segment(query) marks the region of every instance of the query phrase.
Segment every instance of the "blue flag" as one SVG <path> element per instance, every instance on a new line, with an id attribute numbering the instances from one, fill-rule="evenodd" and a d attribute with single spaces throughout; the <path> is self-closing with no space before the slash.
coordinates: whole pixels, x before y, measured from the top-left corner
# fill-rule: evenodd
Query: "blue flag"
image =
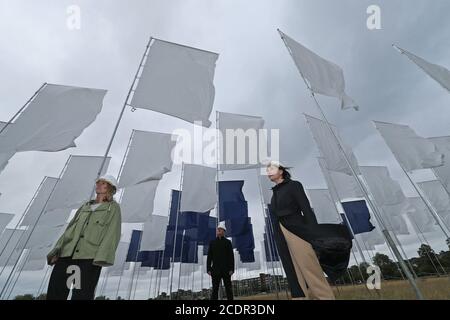
<path id="1" fill-rule="evenodd" d="M 137 261 L 138 257 L 139 247 L 140 249 L 140 243 L 142 235 L 142 231 L 138 230 L 133 230 L 128 251 L 127 253 L 126 262 L 133 262 Z"/>
<path id="2" fill-rule="evenodd" d="M 350 224 L 354 234 L 358 234 L 372 231 L 375 227 L 371 224 L 370 219 L 370 214 L 366 204 L 365 200 L 356 200 L 358 201 L 341 202 L 345 213 Z M 343 219 L 346 222 L 345 216 Z"/>

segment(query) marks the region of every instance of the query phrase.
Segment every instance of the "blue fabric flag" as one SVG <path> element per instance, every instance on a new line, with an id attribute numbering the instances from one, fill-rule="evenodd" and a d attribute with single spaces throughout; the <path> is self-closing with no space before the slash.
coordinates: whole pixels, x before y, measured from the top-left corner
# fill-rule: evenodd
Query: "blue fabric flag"
<path id="1" fill-rule="evenodd" d="M 138 253 L 139 251 L 142 234 L 142 230 L 133 230 L 127 254 L 126 261 L 127 262 L 133 262 L 137 261 L 138 257 Z"/>
<path id="2" fill-rule="evenodd" d="M 358 234 L 372 231 L 375 227 L 371 224 L 370 219 L 370 214 L 366 204 L 365 200 L 356 200 L 358 201 L 341 202 L 345 213 L 350 224 L 354 234 Z M 346 221 L 345 217 L 343 217 L 343 221 L 347 222 Z"/>

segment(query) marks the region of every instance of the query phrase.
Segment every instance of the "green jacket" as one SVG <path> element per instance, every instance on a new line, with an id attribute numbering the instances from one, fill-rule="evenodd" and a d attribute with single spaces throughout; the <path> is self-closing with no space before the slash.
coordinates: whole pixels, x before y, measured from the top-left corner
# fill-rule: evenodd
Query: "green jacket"
<path id="1" fill-rule="evenodd" d="M 55 246 L 47 256 L 47 261 L 49 261 L 54 257 L 71 257 L 74 259 L 93 259 L 93 264 L 101 266 L 110 266 L 114 264 L 115 254 L 121 235 L 121 212 L 119 204 L 114 201 L 101 204 L 92 212 L 89 201 L 78 209 L 73 219 L 71 220 L 62 236 L 60 237 Z"/>

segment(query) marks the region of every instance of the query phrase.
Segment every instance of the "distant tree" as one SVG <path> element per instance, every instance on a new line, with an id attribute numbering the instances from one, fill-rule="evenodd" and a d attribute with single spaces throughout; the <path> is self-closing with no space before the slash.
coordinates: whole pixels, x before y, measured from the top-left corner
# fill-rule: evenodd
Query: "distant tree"
<path id="1" fill-rule="evenodd" d="M 46 293 L 44 293 L 40 294 L 37 298 L 36 296 L 36 300 L 46 300 L 47 296 L 46 298 Z"/>
<path id="2" fill-rule="evenodd" d="M 34 296 L 31 294 L 26 294 L 24 295 L 19 295 L 14 298 L 14 300 L 35 300 Z"/>
<path id="3" fill-rule="evenodd" d="M 377 252 L 374 256 L 373 259 L 373 263 L 379 267 L 382 274 L 385 279 L 399 278 L 401 276 L 397 266 L 396 263 L 391 260 L 387 255 L 383 254 Z"/>

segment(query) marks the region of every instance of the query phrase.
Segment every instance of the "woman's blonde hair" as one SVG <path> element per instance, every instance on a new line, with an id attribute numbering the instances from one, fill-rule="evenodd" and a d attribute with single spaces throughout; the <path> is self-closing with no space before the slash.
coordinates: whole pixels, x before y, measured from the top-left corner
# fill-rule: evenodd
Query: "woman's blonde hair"
<path id="1" fill-rule="evenodd" d="M 107 184 L 107 192 L 103 200 L 103 201 L 108 202 L 110 202 L 114 200 L 114 195 L 116 192 L 116 188 L 110 184 L 108 182 Z"/>

